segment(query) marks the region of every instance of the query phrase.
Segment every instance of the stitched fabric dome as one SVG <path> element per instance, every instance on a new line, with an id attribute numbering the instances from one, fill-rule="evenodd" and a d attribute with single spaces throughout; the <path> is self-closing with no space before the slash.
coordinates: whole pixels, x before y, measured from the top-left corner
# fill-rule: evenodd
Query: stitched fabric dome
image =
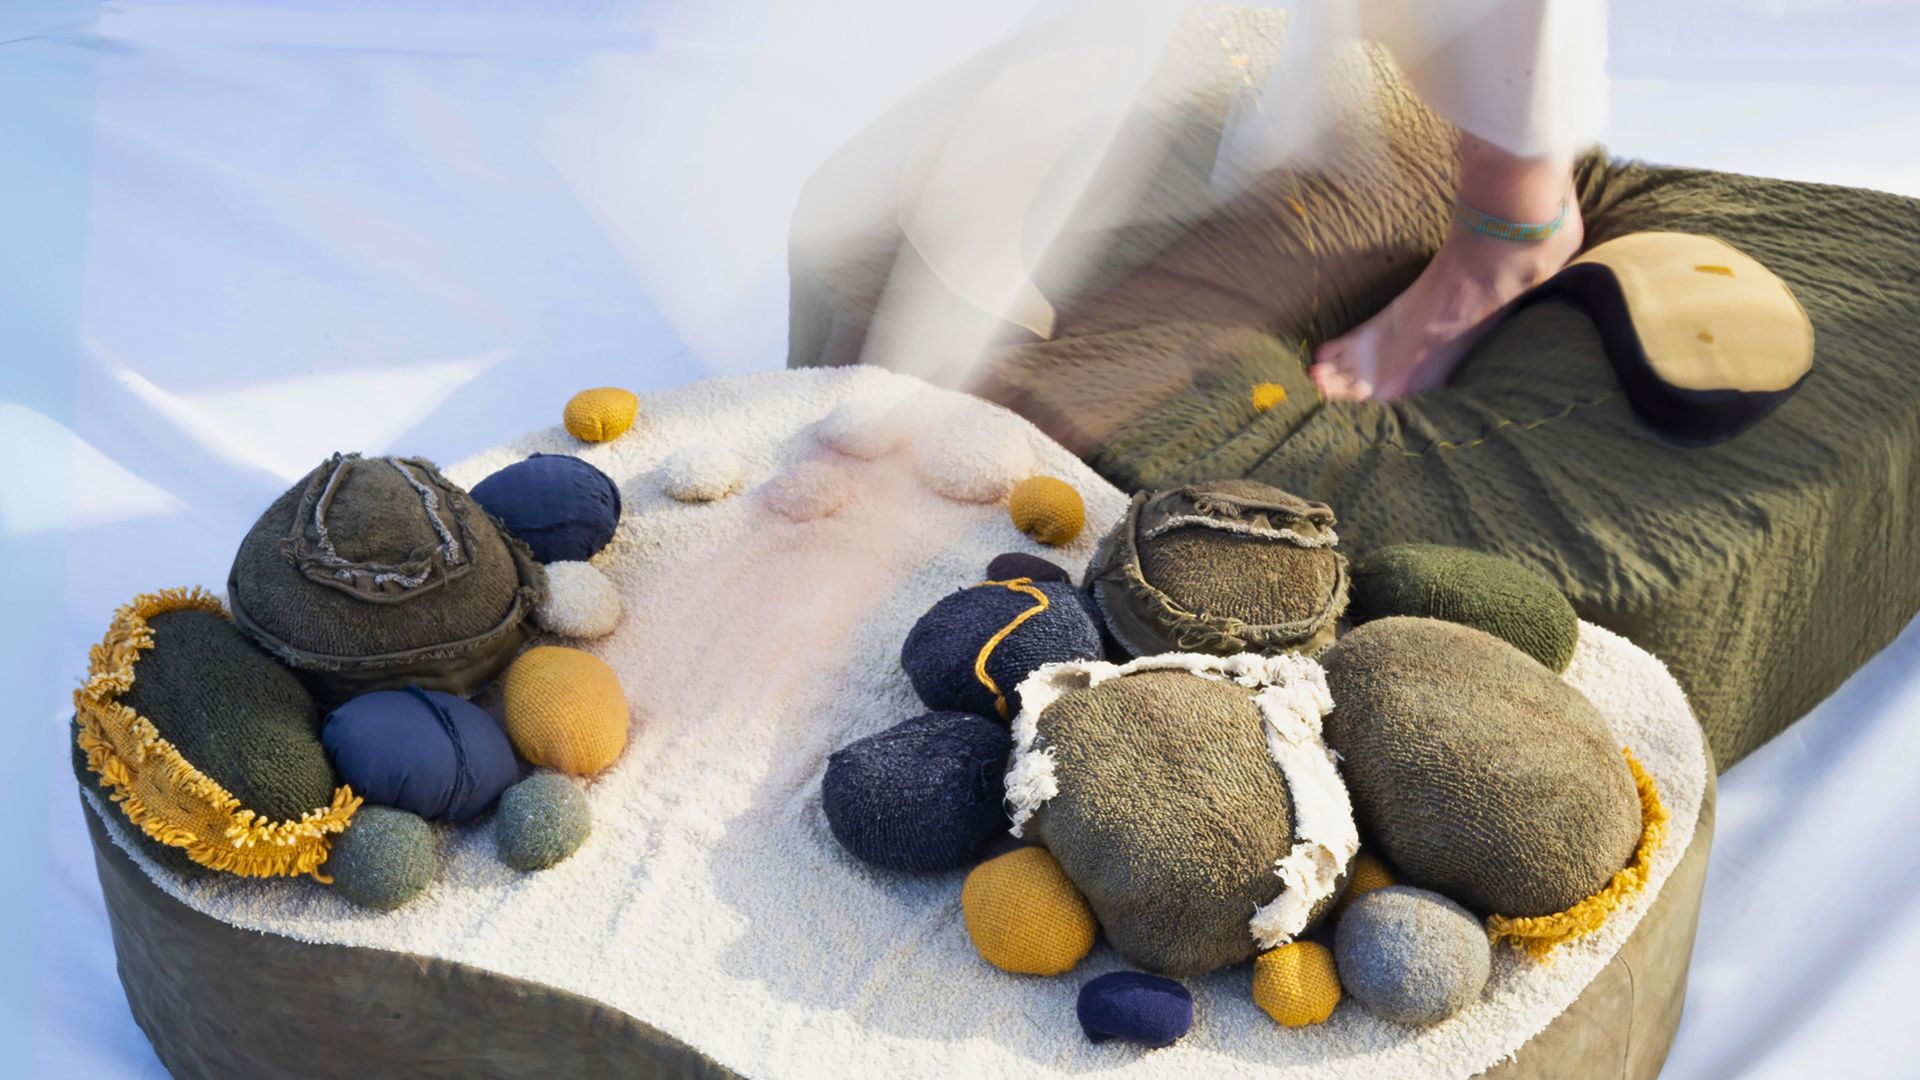
<path id="1" fill-rule="evenodd" d="M 1529 917 L 1559 912 L 1603 888 L 1634 854 L 1643 827 L 1635 781 L 1604 719 L 1585 697 L 1518 649 L 1480 630 L 1435 620 L 1393 616 L 1351 630 L 1322 657 L 1335 706 L 1325 723 L 1327 741 L 1340 755 L 1359 822 L 1406 883 L 1437 891 L 1482 913 Z"/>
<path id="2" fill-rule="evenodd" d="M 604 548 L 615 535 L 621 510 L 619 487 L 601 470 L 576 456 L 537 454 L 501 469 L 474 485 L 471 498 L 529 547 L 539 563 L 586 560 Z"/>
<path id="3" fill-rule="evenodd" d="M 509 787 L 501 796 L 494 822 L 494 836 L 497 851 L 505 864 L 522 871 L 545 869 L 570 857 L 591 834 L 591 809 L 577 782 L 562 774 L 542 770 Z"/>
<path id="4" fill-rule="evenodd" d="M 531 634 L 525 620 L 545 590 L 545 574 L 524 545 L 513 539 L 429 462 L 418 458 L 366 458 L 354 454 L 332 456 L 271 504 L 243 539 L 229 575 L 228 597 L 236 623 L 277 658 L 296 669 L 324 707 L 366 692 L 414 685 L 463 695 L 491 679 Z"/>
<path id="5" fill-rule="evenodd" d="M 1047 663 L 1098 658 L 1104 654 L 1091 598 L 1069 584 L 1050 582 L 1021 584 L 984 582 L 943 597 L 914 624 L 903 645 L 900 661 L 922 701 L 931 709 L 961 711 L 1008 719 L 1020 709 L 1017 686 L 1030 672 Z M 983 680 L 977 666 L 983 650 L 986 655 Z"/>
<path id="6" fill-rule="evenodd" d="M 1092 950 L 1098 928 L 1086 902 L 1052 856 L 1042 847 L 1021 847 L 984 862 L 967 875 L 961 894 L 962 915 L 970 938 L 983 959 L 1009 973 L 1051 976 L 1069 971 Z"/>
<path id="7" fill-rule="evenodd" d="M 1002 806 L 1005 764 L 1012 744 L 1004 724 L 974 714 L 945 712 L 921 715 L 853 743 L 831 755 L 822 783 L 823 809 L 835 837 L 856 857 L 885 868 L 917 872 L 953 870 L 970 865 L 985 847 L 1007 832 L 1008 822 Z"/>
<path id="8" fill-rule="evenodd" d="M 1253 1001 L 1278 1023 L 1288 1027 L 1298 1027 L 1325 1023 L 1342 999 L 1342 988 L 1332 951 L 1318 942 L 1296 941 L 1261 954 L 1254 962 L 1252 988 Z"/>
<path id="9" fill-rule="evenodd" d="M 321 733 L 327 754 L 346 782 L 370 803 L 405 810 L 427 820 L 467 821 L 491 809 L 504 790 L 520 778 L 512 747 L 498 723 L 480 707 L 452 695 L 412 687 L 399 691 L 380 691 L 360 696 L 330 712 Z"/>
<path id="10" fill-rule="evenodd" d="M 590 652 L 558 646 L 538 646 L 516 658 L 503 677 L 506 729 L 514 748 L 530 763 L 581 776 L 596 774 L 614 763 L 627 745 L 631 715 L 629 703 L 618 676 L 608 664 Z"/>
<path id="11" fill-rule="evenodd" d="M 1513 560 L 1469 549 L 1427 544 L 1402 544 L 1382 548 L 1357 561 L 1353 566 L 1350 617 L 1355 624 L 1395 615 L 1436 618 L 1481 629 L 1511 643 L 1557 673 L 1567 669 L 1578 638 L 1578 617 L 1564 594 L 1536 572 Z"/>
<path id="12" fill-rule="evenodd" d="M 1115 1039 L 1155 1048 L 1170 1045 L 1190 1031 L 1193 1020 L 1192 994 L 1176 980 L 1139 972 L 1121 971 L 1101 975 L 1082 986 L 1076 1005 L 1077 1017 L 1089 1041 L 1097 1044 Z"/>

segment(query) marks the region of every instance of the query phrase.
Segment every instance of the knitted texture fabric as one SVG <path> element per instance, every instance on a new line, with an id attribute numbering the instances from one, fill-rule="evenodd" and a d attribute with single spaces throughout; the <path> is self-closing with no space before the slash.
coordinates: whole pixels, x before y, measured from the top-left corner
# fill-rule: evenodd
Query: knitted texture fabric
<path id="1" fill-rule="evenodd" d="M 321 734 L 327 755 L 343 779 L 369 803 L 404 810 L 427 820 L 467 821 L 491 809 L 503 791 L 520 777 L 513 749 L 500 725 L 480 707 L 453 695 L 411 688 L 400 691 L 377 691 L 354 699 L 328 713 Z"/>
<path id="2" fill-rule="evenodd" d="M 511 537 L 426 460 L 335 455 L 293 486 L 267 509 L 241 542 L 228 579 L 228 598 L 237 624 L 276 657 L 296 669 L 323 706 L 335 705 L 362 692 L 413 685 L 465 694 L 492 679 L 530 635 L 524 621 L 545 591 L 546 576 L 524 544 Z"/>
<path id="3" fill-rule="evenodd" d="M 1367 894 L 1342 915 L 1335 934 L 1335 953 L 1341 985 L 1367 1010 L 1380 1018 L 1413 1025 L 1431 1025 L 1450 1016 L 1480 998 L 1491 971 L 1491 948 L 1480 921 L 1456 903 L 1437 893 L 1406 886 L 1391 886 Z"/>
<path id="4" fill-rule="evenodd" d="M 1262 718 L 1247 687 L 1179 671 L 1150 671 L 1116 678 L 1060 696 L 1040 713 L 1037 728 L 1050 756 L 1058 792 L 1036 810 L 1027 829 L 1051 851 L 1090 903 L 1115 950 L 1146 970 L 1176 977 L 1196 975 L 1250 958 L 1256 949 L 1248 918 L 1284 888 L 1273 867 L 1295 841 L 1289 790 L 1268 749 Z"/>
<path id="5" fill-rule="evenodd" d="M 561 774 L 542 771 L 532 775 L 508 788 L 501 796 L 493 825 L 494 844 L 503 862 L 514 869 L 528 871 L 543 869 L 557 864 L 576 852 L 591 832 L 592 816 L 586 797 L 574 780 Z"/>
<path id="6" fill-rule="evenodd" d="M 822 782 L 822 806 L 833 834 L 850 853 L 867 862 L 890 869 L 917 872 L 953 870 L 970 865 L 993 840 L 1005 834 L 1008 824 L 1003 806 L 1005 766 L 1012 742 L 1004 725 L 973 713 L 939 712 L 916 717 L 857 741 L 831 755 Z"/>
<path id="7" fill-rule="evenodd" d="M 534 608 L 534 618 L 545 630 L 564 636 L 587 639 L 602 637 L 617 628 L 624 613 L 624 603 L 619 592 L 601 571 L 588 562 L 567 561 L 547 564 L 548 586 L 547 596 Z"/>
<path id="8" fill-rule="evenodd" d="M 1343 912 L 1356 901 L 1368 893 L 1396 883 L 1390 872 L 1377 856 L 1363 850 L 1354 860 L 1350 868 L 1347 887 L 1338 904 L 1337 912 Z"/>
<path id="9" fill-rule="evenodd" d="M 431 827 L 419 817 L 401 810 L 377 806 L 364 809 L 335 844 L 325 867 L 337 892 L 357 905 L 381 911 L 399 908 L 426 890 L 437 873 L 437 859 Z"/>
<path id="10" fill-rule="evenodd" d="M 1586 698 L 1513 646 L 1480 630 L 1435 620 L 1391 616 L 1351 630 L 1321 658 L 1335 705 L 1324 726 L 1327 742 L 1340 754 L 1357 818 L 1379 849 L 1408 883 L 1435 890 L 1484 913 L 1523 916 L 1556 914 L 1599 890 L 1629 861 L 1640 838 L 1642 817 L 1634 780 L 1605 722 Z"/>
<path id="11" fill-rule="evenodd" d="M 337 787 L 315 733 L 313 704 L 291 674 L 253 646 L 224 617 L 218 599 L 195 588 L 143 595 L 118 610 L 104 639 L 91 650 L 88 679 L 75 693 L 75 744 L 87 771 L 134 827 L 159 845 L 176 848 L 199 865 L 250 877 L 313 873 L 326 858 L 329 838 L 345 828 L 361 802 L 348 787 Z"/>
<path id="12" fill-rule="evenodd" d="M 556 646 L 539 646 L 517 657 L 504 676 L 505 726 L 514 748 L 530 763 L 581 776 L 593 775 L 611 765 L 626 747 L 631 710 L 617 675 L 603 660 L 587 652 Z"/>
<path id="13" fill-rule="evenodd" d="M 611 542 L 618 525 L 622 498 L 617 485 L 595 466 L 575 456 L 536 454 L 498 471 L 474 485 L 471 497 L 513 534 L 528 545 L 539 563 L 587 560 Z"/>
<path id="14" fill-rule="evenodd" d="M 1296 941 L 1261 954 L 1253 963 L 1252 995 L 1254 1002 L 1278 1023 L 1291 1028 L 1325 1023 L 1342 999 L 1342 988 L 1332 951 L 1318 942 Z"/>
<path id="15" fill-rule="evenodd" d="M 1335 549 L 1334 517 L 1330 508 L 1248 481 L 1224 481 L 1136 495 L 1127 515 L 1103 538 L 1087 577 L 1112 635 L 1136 657 L 1174 651 L 1222 655 L 1246 652 L 1315 651 L 1331 640 L 1347 601 L 1346 562 Z"/>
<path id="16" fill-rule="evenodd" d="M 633 426 L 638 413 L 638 397 L 631 392 L 620 388 L 604 387 L 581 391 L 568 400 L 563 412 L 563 423 L 567 431 L 583 441 L 594 443 L 609 441 L 623 434 Z"/>
<path id="17" fill-rule="evenodd" d="M 1170 1045 L 1190 1031 L 1193 1020 L 1193 995 L 1176 980 L 1139 972 L 1117 971 L 1096 977 L 1081 988 L 1076 1005 L 1077 1018 L 1088 1039 L 1096 1044 L 1115 1039 L 1154 1048 Z"/>
<path id="18" fill-rule="evenodd" d="M 1395 614 L 1433 618 L 1475 627 L 1508 641 L 1555 672 L 1563 672 L 1571 660 L 1578 634 L 1578 618 L 1564 595 L 1541 575 L 1513 560 L 1467 549 L 1423 544 L 1401 544 L 1373 551 L 1353 565 L 1349 616 L 1355 624 Z"/>
<path id="19" fill-rule="evenodd" d="M 995 557 L 987 564 L 985 578 L 992 581 L 1004 581 L 1019 578 L 1027 578 L 1036 583 L 1045 582 L 1071 583 L 1071 576 L 1065 569 L 1042 557 L 1024 552 L 1007 552 Z"/>
<path id="20" fill-rule="evenodd" d="M 1079 494 L 1070 484 L 1051 476 L 1034 476 L 1018 482 L 1009 494 L 1009 512 L 1014 526 L 1042 543 L 1057 546 L 1069 543 L 1081 532 L 1085 524 L 1085 505 Z"/>
<path id="21" fill-rule="evenodd" d="M 1054 858 L 1042 847 L 1021 847 L 983 863 L 969 873 L 962 887 L 961 906 L 968 935 L 983 959 L 1009 973 L 1051 976 L 1069 971 L 1092 950 L 1098 928 L 1086 902 Z"/>
<path id="22" fill-rule="evenodd" d="M 987 582 L 961 589 L 941 599 L 916 622 L 904 641 L 900 660 L 916 692 L 930 709 L 960 711 L 1005 719 L 1019 711 L 1018 684 L 1031 672 L 1046 663 L 1099 658 L 1103 653 L 1093 602 L 1070 584 L 1043 582 L 1015 586 L 1009 583 Z"/>

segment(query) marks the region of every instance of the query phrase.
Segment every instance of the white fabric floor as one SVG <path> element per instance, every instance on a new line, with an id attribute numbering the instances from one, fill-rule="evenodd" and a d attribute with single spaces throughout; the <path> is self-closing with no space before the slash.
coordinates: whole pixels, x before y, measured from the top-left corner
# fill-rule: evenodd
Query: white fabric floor
<path id="1" fill-rule="evenodd" d="M 807 171 L 898 94 L 1056 1 L 980 0 L 942 6 L 875 0 L 718 0 L 698 5 L 612 0 L 207 0 L 16 0 L 0 7 L 0 559 L 17 614 L 0 633 L 0 677 L 16 706 L 0 818 L 8 823 L 1 874 L 0 1076 L 132 1077 L 164 1075 L 123 1002 L 86 838 L 65 766 L 63 704 L 112 607 L 138 591 L 167 584 L 222 583 L 234 541 L 270 497 L 332 449 L 401 450 L 451 462 L 553 419 L 572 389 L 609 383 L 643 390 L 783 363 L 786 218 Z M 1910 965 L 1920 957 L 1919 816 L 1920 627 L 1914 627 L 1797 727 L 1722 778 L 1720 817 L 1685 1021 L 1666 1074 L 1673 1077 L 1912 1076 L 1920 1032 L 1909 1020 Z M 1641 158 L 1920 193 L 1920 6 L 1895 0 L 1615 0 L 1611 50 L 1615 85 L 1609 147 Z"/>

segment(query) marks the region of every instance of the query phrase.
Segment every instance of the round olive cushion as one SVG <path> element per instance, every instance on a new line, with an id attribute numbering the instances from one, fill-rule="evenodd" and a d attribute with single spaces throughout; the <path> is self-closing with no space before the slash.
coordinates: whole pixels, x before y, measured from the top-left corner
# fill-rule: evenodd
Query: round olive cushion
<path id="1" fill-rule="evenodd" d="M 1603 887 L 1634 853 L 1643 826 L 1634 780 L 1604 719 L 1584 696 L 1512 645 L 1480 630 L 1437 620 L 1393 616 L 1362 625 L 1345 635 L 1321 657 L 1335 706 L 1324 722 L 1325 739 L 1339 755 L 1359 824 L 1406 882 L 1438 891 L 1483 913 L 1530 917 L 1560 912 Z"/>
<path id="2" fill-rule="evenodd" d="M 1007 701 L 1002 713 L 995 694 L 976 676 L 976 658 L 995 636 L 1038 604 L 1030 593 L 995 584 L 980 584 L 956 591 L 941 599 L 914 624 L 902 645 L 901 662 L 916 692 L 929 709 L 968 712 L 1004 720 L 1019 712 L 1018 684 L 1030 673 L 1045 663 L 1098 659 L 1104 652 L 1092 600 L 1067 582 L 1036 582 L 1030 587 L 1046 597 L 1047 606 L 1022 621 L 992 648 L 984 668 Z"/>
<path id="3" fill-rule="evenodd" d="M 1459 905 L 1435 892 L 1406 886 L 1390 886 L 1365 894 L 1341 915 L 1335 937 L 1335 960 L 1342 988 L 1370 1012 L 1384 1019 L 1415 1025 L 1429 1025 L 1447 1018 L 1478 999 L 1488 980 L 1491 967 L 1491 948 L 1483 923 Z"/>
<path id="4" fill-rule="evenodd" d="M 559 863 L 576 852 L 592 830 L 591 809 L 577 782 L 562 774 L 542 770 L 509 787 L 500 798 L 494 821 L 494 837 L 497 851 L 506 865 L 525 871 L 544 869 Z"/>
<path id="5" fill-rule="evenodd" d="M 1355 624 L 1395 615 L 1435 618 L 1475 627 L 1508 641 L 1557 673 L 1564 671 L 1571 660 L 1578 635 L 1578 617 L 1564 594 L 1538 573 L 1512 559 L 1464 548 L 1426 544 L 1403 544 L 1384 547 L 1354 562 L 1349 617 Z"/>
<path id="6" fill-rule="evenodd" d="M 389 910 L 400 907 L 423 892 L 436 875 L 437 860 L 431 826 L 418 816 L 387 807 L 363 807 L 346 830 L 333 841 L 323 871 L 333 879 L 333 887 L 354 904 L 379 910 Z"/>
<path id="7" fill-rule="evenodd" d="M 1009 825 L 1003 806 L 1005 765 L 1012 745 L 1006 726 L 997 721 L 971 713 L 937 712 L 915 717 L 844 747 L 830 756 L 822 783 L 823 808 L 833 834 L 851 854 L 876 866 L 912 872 L 936 872 L 968 867 L 993 840 L 1004 835 Z"/>

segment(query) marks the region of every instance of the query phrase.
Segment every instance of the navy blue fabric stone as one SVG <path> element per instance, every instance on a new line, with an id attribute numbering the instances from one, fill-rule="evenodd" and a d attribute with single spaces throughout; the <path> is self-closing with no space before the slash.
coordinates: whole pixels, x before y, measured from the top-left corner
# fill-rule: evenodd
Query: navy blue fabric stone
<path id="1" fill-rule="evenodd" d="M 1067 570 L 1042 557 L 1022 552 L 1008 552 L 995 557 L 987 564 L 986 575 L 988 580 L 1001 581 L 1025 577 L 1037 582 L 1070 582 L 1071 578 Z"/>
<path id="2" fill-rule="evenodd" d="M 1193 1001 L 1186 987 L 1172 979 L 1131 970 L 1101 975 L 1082 986 L 1077 1003 L 1077 1017 L 1089 1040 L 1098 1044 L 1114 1038 L 1150 1047 L 1165 1047 L 1187 1034 L 1193 1021 Z"/>
<path id="3" fill-rule="evenodd" d="M 454 695 L 411 687 L 404 690 L 378 691 L 356 697 L 328 713 L 321 732 L 322 743 L 341 780 L 371 804 L 404 810 L 427 820 L 466 821 L 491 809 L 503 791 L 519 779 L 519 767 L 506 732 L 485 710 Z"/>
<path id="4" fill-rule="evenodd" d="M 1001 716 L 993 693 L 975 676 L 975 657 L 991 638 L 1036 603 L 1030 595 L 997 585 L 976 585 L 945 596 L 915 623 L 902 647 L 901 662 L 921 700 L 931 709 L 970 712 L 1007 721 L 1019 711 L 1017 684 L 1045 663 L 1101 659 L 1103 652 L 1097 609 L 1089 596 L 1067 583 L 1043 582 L 1034 585 L 1049 601 L 1048 608 L 1022 623 L 993 649 L 985 670 L 1008 700 L 1007 715 Z"/>
<path id="5" fill-rule="evenodd" d="M 822 785 L 823 806 L 832 833 L 848 851 L 864 861 L 889 869 L 935 873 L 971 865 L 982 850 L 1010 827 L 1003 806 L 1005 768 L 1012 742 L 1006 727 L 984 717 L 963 712 L 938 712 L 919 716 L 851 744 L 830 756 Z"/>
<path id="6" fill-rule="evenodd" d="M 601 550 L 614 536 L 621 510 L 621 496 L 613 480 L 588 462 L 569 455 L 536 454 L 490 475 L 471 488 L 470 496 L 515 536 L 527 544 L 539 562 L 582 561 Z"/>

